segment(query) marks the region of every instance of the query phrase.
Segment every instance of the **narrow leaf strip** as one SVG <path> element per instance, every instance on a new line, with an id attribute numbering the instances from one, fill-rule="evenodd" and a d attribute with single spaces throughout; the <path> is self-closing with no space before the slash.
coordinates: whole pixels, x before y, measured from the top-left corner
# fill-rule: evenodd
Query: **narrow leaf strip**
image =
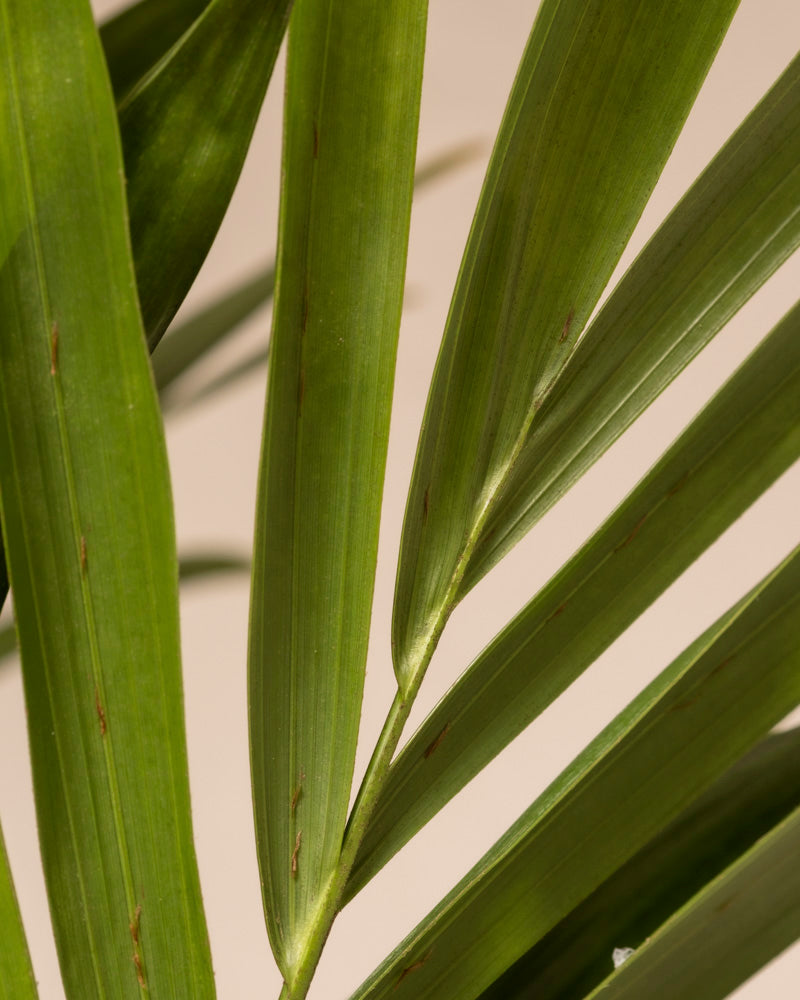
<path id="1" fill-rule="evenodd" d="M 246 154 L 286 26 L 291 0 L 211 0 L 204 12 L 147 75 L 126 95 L 118 110 L 125 157 L 131 235 L 142 314 L 150 348 L 158 342 L 189 289 L 213 241 L 235 187 Z"/>
<path id="2" fill-rule="evenodd" d="M 165 446 L 138 310 L 126 222 L 122 162 L 113 100 L 88 0 L 0 0 L 0 146 L 4 151 L 0 243 L 11 247 L 0 267 L 0 484 L 4 535 L 20 639 L 40 844 L 62 974 L 68 998 L 215 995 L 192 840 L 181 688 L 175 543 Z"/>
<path id="3" fill-rule="evenodd" d="M 737 5 L 736 0 L 714 0 L 701 6 L 691 0 L 649 5 L 638 0 L 547 0 L 541 5 L 501 126 L 463 261 L 427 405 L 403 530 L 393 623 L 395 671 L 406 696 L 419 681 L 458 595 L 469 558 L 516 462 L 538 408 L 574 346 L 615 265 L 670 152 Z"/>
<path id="4" fill-rule="evenodd" d="M 563 691 L 717 538 L 746 508 L 800 456 L 800 304 L 785 317 L 618 508 L 547 585 L 529 603 L 477 659 L 441 701 L 394 762 L 352 874 L 348 895 L 353 895 L 406 841 Z"/>
<path id="5" fill-rule="evenodd" d="M 139 0 L 100 26 L 100 35 L 105 53 L 115 97 L 118 101 L 158 62 L 208 5 L 209 0 Z"/>
<path id="6" fill-rule="evenodd" d="M 721 1000 L 800 936 L 800 807 L 685 906 L 591 994 L 591 1000 L 632 1000 L 647 996 L 648 1000 L 672 1000 L 676 995 L 686 1000 Z"/>
<path id="7" fill-rule="evenodd" d="M 389 4 L 300 0 L 294 11 L 289 40 L 283 180 L 273 340 L 258 497 L 249 661 L 250 737 L 257 844 L 269 936 L 290 995 L 302 995 L 333 914 L 334 879 L 346 818 L 363 688 L 395 356 L 402 301 L 425 32 L 426 0 L 402 0 Z"/>
<path id="8" fill-rule="evenodd" d="M 0 933 L 2 933 L 2 947 L 0 947 L 0 1000 L 35 1000 L 38 996 L 26 940 L 1 831 L 0 832 Z"/>
<path id="9" fill-rule="evenodd" d="M 728 321 L 800 243 L 800 60 L 798 56 L 698 179 L 617 286 L 580 343 L 536 417 L 514 469 L 486 520 L 484 533 L 475 548 L 460 591 L 462 597 L 573 484 Z"/>
<path id="10" fill-rule="evenodd" d="M 480 996 L 480 1000 L 581 1000 L 612 972 L 614 949 L 640 949 L 670 917 L 800 805 L 800 728 L 769 737 L 740 761 L 649 844 L 585 900 Z M 644 990 L 636 996 L 650 996 L 650 990 Z"/>
<path id="11" fill-rule="evenodd" d="M 674 817 L 800 701 L 800 549 L 796 552 L 723 616 L 648 686 L 589 746 L 543 794 L 353 996 L 363 1000 L 384 997 L 447 1000 L 477 996 L 666 826 Z"/>

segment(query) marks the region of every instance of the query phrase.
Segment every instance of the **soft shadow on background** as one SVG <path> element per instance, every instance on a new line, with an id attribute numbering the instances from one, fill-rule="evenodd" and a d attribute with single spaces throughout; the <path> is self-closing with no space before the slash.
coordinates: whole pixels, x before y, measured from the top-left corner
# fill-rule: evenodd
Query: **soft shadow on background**
<path id="1" fill-rule="evenodd" d="M 687 644 L 800 541 L 800 466 L 794 467 L 600 658 L 590 671 L 501 755 L 361 893 L 336 924 L 310 995 L 315 1000 L 344 998 L 462 875 L 594 734 Z M 416 197 L 412 223 L 407 302 L 401 334 L 371 644 L 356 782 L 360 778 L 393 694 L 389 631 L 396 553 L 419 424 L 455 277 L 494 134 L 537 6 L 536 0 L 432 0 L 419 147 L 420 164 L 468 139 L 482 142 L 483 153 Z M 196 838 L 218 988 L 222 1000 L 277 996 L 282 981 L 269 953 L 262 915 L 252 825 L 247 745 L 245 662 L 249 581 L 229 577 L 184 591 L 182 609 L 187 723 Z M 800 254 L 796 254 L 579 484 L 463 602 L 446 630 L 411 720 L 409 734 L 466 665 L 594 529 L 796 298 L 800 282 Z M 265 380 L 264 368 L 212 400 L 171 417 L 167 426 L 180 550 L 225 548 L 242 554 L 250 549 Z M 619 268 L 617 277 L 709 159 L 786 66 L 800 44 L 800 4 L 795 0 L 744 0 L 699 99 Z M 63 998 L 38 857 L 19 671 L 0 673 L 0 812 L 43 1000 Z M 277 225 L 282 67 L 279 62 L 243 176 L 220 235 L 183 311 L 185 316 L 272 258 Z M 795 997 L 800 979 L 800 947 L 796 945 L 734 994 L 740 1000 Z M 245 355 L 268 336 L 270 316 L 264 309 L 227 348 L 226 358 Z M 127 5 L 116 0 L 92 0 L 99 18 Z M 211 377 L 222 355 L 213 355 L 198 376 Z"/>

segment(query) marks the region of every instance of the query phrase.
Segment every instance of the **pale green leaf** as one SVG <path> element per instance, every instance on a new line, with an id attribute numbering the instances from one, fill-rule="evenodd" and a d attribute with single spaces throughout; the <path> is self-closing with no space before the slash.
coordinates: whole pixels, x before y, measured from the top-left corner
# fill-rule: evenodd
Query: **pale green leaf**
<path id="1" fill-rule="evenodd" d="M 0 232 L 15 234 L 0 270 L 0 482 L 4 536 L 19 632 L 41 852 L 65 990 L 70 998 L 163 996 L 214 997 L 214 985 L 192 840 L 181 688 L 175 542 L 166 451 L 137 303 L 126 221 L 122 160 L 113 99 L 88 0 L 0 0 L 0 147 L 4 150 Z"/>
<path id="2" fill-rule="evenodd" d="M 276 297 L 266 417 L 259 480 L 249 656 L 249 708 L 255 823 L 265 911 L 271 944 L 290 991 L 302 965 L 311 924 L 328 903 L 325 897 L 339 856 L 350 792 L 365 667 L 396 346 L 401 310 L 412 189 L 426 17 L 425 0 L 403 0 L 390 4 L 299 0 L 292 17 L 288 57 L 285 138 Z"/>
<path id="3" fill-rule="evenodd" d="M 393 621 L 394 666 L 404 695 L 413 692 L 456 600 L 470 556 L 522 449 L 538 408 L 567 358 L 609 278 L 678 135 L 738 2 L 717 0 L 699 5 L 692 0 L 647 4 L 634 0 L 543 0 L 525 52 L 498 137 L 464 257 L 428 401 L 405 517 Z"/>
<path id="4" fill-rule="evenodd" d="M 571 559 L 491 643 L 439 703 L 394 762 L 352 872 L 348 895 L 352 896 L 430 818 L 563 691 L 719 536 L 746 508 L 800 456 L 800 305 L 796 306 L 753 353 L 631 493 Z"/>
<path id="5" fill-rule="evenodd" d="M 575 909 L 480 996 L 482 1000 L 581 1000 L 609 974 L 613 967 L 612 952 L 619 947 L 639 949 L 671 916 L 800 805 L 800 728 L 769 737 L 755 747 L 650 843 Z M 649 989 L 635 995 L 650 997 Z M 682 990 L 668 996 L 687 996 Z"/>
<path id="6" fill-rule="evenodd" d="M 520 818 L 434 910 L 411 933 L 354 996 L 360 999 L 466 1000 L 477 996 L 644 846 L 767 731 L 800 702 L 800 549 L 796 551 L 691 645 L 612 722 Z"/>
<path id="7" fill-rule="evenodd" d="M 0 1000 L 35 1000 L 38 996 L 26 940 L 4 844 L 2 832 L 0 830 L 0 929 L 2 933 L 2 947 L 0 947 Z"/>

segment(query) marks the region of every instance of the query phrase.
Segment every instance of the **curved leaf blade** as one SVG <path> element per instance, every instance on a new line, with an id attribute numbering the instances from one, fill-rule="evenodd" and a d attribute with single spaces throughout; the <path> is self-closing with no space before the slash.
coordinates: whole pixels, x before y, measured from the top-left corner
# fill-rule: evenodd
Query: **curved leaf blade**
<path id="1" fill-rule="evenodd" d="M 426 0 L 376 4 L 369 0 L 340 4 L 327 0 L 300 0 L 293 12 L 288 53 L 285 144 L 275 312 L 258 496 L 249 657 L 249 711 L 255 821 L 265 912 L 272 947 L 290 992 L 303 957 L 307 931 L 320 909 L 340 854 L 354 761 L 367 648 L 396 346 L 402 305 L 426 19 Z"/>
<path id="2" fill-rule="evenodd" d="M 210 0 L 140 0 L 99 26 L 100 33 L 115 97 L 119 101 L 164 55 L 201 14 Z"/>
<path id="3" fill-rule="evenodd" d="M 678 996 L 691 1000 L 721 1000 L 755 972 L 800 937 L 800 818 L 800 807 L 691 901 L 590 995 L 591 1000 L 642 997 L 665 1000 Z"/>
<path id="4" fill-rule="evenodd" d="M 475 997 L 625 863 L 764 734 L 800 702 L 800 549 L 796 551 L 691 645 L 612 722 L 521 817 L 437 907 L 416 928 L 353 996 L 363 1000 L 381 997 L 450 1000 Z"/>
<path id="5" fill-rule="evenodd" d="M 639 949 L 660 927 L 730 865 L 735 863 L 763 837 L 800 805 L 800 728 L 768 737 L 739 761 L 669 826 L 580 905 L 480 996 L 480 1000 L 581 1000 L 610 974 L 614 949 L 621 946 Z M 637 995 L 650 997 L 648 989 Z"/>
<path id="6" fill-rule="evenodd" d="M 772 482 L 800 457 L 800 303 L 759 346 L 637 486 L 586 543 L 479 656 L 434 709 L 393 764 L 352 873 L 348 896 L 352 896 L 404 843 L 587 668 Z"/>
<path id="7" fill-rule="evenodd" d="M 182 708 L 174 528 L 164 439 L 137 305 L 127 229 L 121 154 L 112 96 L 90 7 L 86 0 L 0 0 L 0 143 L 5 152 L 0 232 L 16 234 L 0 270 L 0 309 L 5 321 L 0 346 L 0 476 L 3 528 L 20 638 L 41 851 L 65 990 L 70 998 L 196 995 L 213 998 L 214 984 L 193 847 Z"/>
<path id="8" fill-rule="evenodd" d="M 427 405 L 403 530 L 393 623 L 395 667 L 401 689 L 407 694 L 418 682 L 458 595 L 467 563 L 496 499 L 511 473 L 535 415 L 606 284 L 666 160 L 737 5 L 736 0 L 716 0 L 701 7 L 687 0 L 654 5 L 631 0 L 545 0 L 539 10 L 500 130 L 462 264 Z"/>
<path id="9" fill-rule="evenodd" d="M 29 955 L 26 938 L 17 901 L 2 834 L 0 829 L 0 929 L 2 929 L 3 945 L 0 949 L 0 1000 L 36 1000 L 38 994 Z"/>
<path id="10" fill-rule="evenodd" d="M 538 413 L 512 474 L 493 508 L 465 575 L 460 594 L 465 594 L 619 436 L 800 244 L 800 56 L 797 57 L 697 180 L 617 286 L 580 343 Z"/>
<path id="11" fill-rule="evenodd" d="M 157 344 L 191 286 L 217 232 L 239 176 L 284 33 L 290 8 L 290 0 L 214 0 L 160 61 L 126 96 L 118 109 L 127 176 L 131 236 L 143 321 L 151 349 Z"/>

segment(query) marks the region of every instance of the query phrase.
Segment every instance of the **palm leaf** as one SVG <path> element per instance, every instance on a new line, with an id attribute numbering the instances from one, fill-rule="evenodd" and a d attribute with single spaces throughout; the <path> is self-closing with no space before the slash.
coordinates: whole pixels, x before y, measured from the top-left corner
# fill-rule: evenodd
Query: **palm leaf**
<path id="1" fill-rule="evenodd" d="M 800 728 L 763 740 L 649 844 L 593 893 L 480 996 L 480 1000 L 581 1000 L 610 974 L 614 949 L 622 947 L 638 949 L 696 894 L 800 806 Z M 670 996 L 686 996 L 685 990 L 676 991 L 673 983 Z M 643 989 L 638 996 L 651 996 L 651 991 Z"/>
<path id="2" fill-rule="evenodd" d="M 796 58 L 698 179 L 624 277 L 583 338 L 535 420 L 506 486 L 491 512 L 464 577 L 462 595 L 513 545 L 613 442 L 800 244 L 800 56 Z"/>
<path id="3" fill-rule="evenodd" d="M 545 0 L 540 9 L 509 100 L 465 253 L 427 405 L 406 512 L 396 590 L 393 629 L 395 668 L 401 689 L 407 697 L 417 686 L 459 592 L 469 559 L 497 498 L 503 491 L 549 387 L 568 358 L 617 261 L 668 156 L 737 5 L 733 0 L 714 0 L 701 6 L 688 0 L 645 6 L 634 0 Z"/>
<path id="4" fill-rule="evenodd" d="M 478 658 L 441 701 L 394 762 L 354 868 L 348 893 L 351 897 L 410 837 L 585 670 L 748 506 L 800 456 L 800 303 L 785 317 L 617 509 L 547 585 L 528 604 Z"/>
<path id="5" fill-rule="evenodd" d="M 265 909 L 271 944 L 291 995 L 313 966 L 311 951 L 322 943 L 315 924 L 330 908 L 349 796 L 363 686 L 395 354 L 401 310 L 412 189 L 426 11 L 424 0 L 407 0 L 383 6 L 364 0 L 343 5 L 324 0 L 300 0 L 293 13 L 289 40 L 283 180 L 272 352 L 258 494 L 249 663 L 249 708 L 255 822 Z"/>
<path id="6" fill-rule="evenodd" d="M 146 989 L 153 995 L 213 997 L 214 986 L 192 841 L 181 692 L 175 542 L 164 439 L 137 306 L 126 222 L 122 161 L 113 99 L 88 0 L 0 0 L 0 145 L 6 150 L 0 212 L 0 301 L 5 330 L 0 342 L 0 480 L 3 526 L 19 631 L 41 851 L 63 978 L 68 997 L 140 997 Z"/>
<path id="7" fill-rule="evenodd" d="M 602 732 L 353 995 L 361 1000 L 383 997 L 447 1000 L 477 996 L 642 848 L 767 731 L 800 702 L 800 549 L 796 551 L 691 645 Z"/>
<path id="8" fill-rule="evenodd" d="M 613 974 L 592 992 L 590 1000 L 647 997 L 656 1000 L 671 1000 L 676 996 L 690 1000 L 720 1000 L 800 936 L 800 817 L 800 807 L 697 895 Z"/>
<path id="9" fill-rule="evenodd" d="M 28 951 L 26 939 L 20 915 L 2 835 L 0 830 L 0 925 L 3 935 L 3 944 L 0 950 L 0 1000 L 36 1000 L 38 994 Z"/>
<path id="10" fill-rule="evenodd" d="M 232 194 L 245 157 L 285 29 L 291 0 L 211 0 L 199 18 L 147 75 L 129 91 L 118 108 L 127 176 L 131 236 L 143 320 L 151 349 L 158 342 L 192 284 L 217 231 Z"/>

